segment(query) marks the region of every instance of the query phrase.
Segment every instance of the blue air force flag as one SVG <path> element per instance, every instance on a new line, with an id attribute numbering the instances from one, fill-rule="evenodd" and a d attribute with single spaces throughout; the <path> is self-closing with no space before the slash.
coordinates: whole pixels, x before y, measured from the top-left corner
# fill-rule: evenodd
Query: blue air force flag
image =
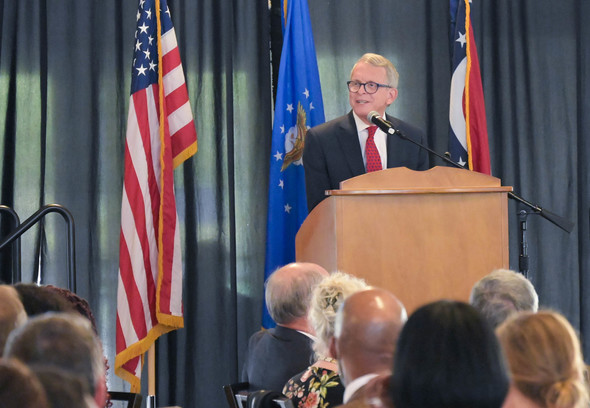
<path id="1" fill-rule="evenodd" d="M 272 139 L 270 170 L 266 252 L 265 267 L 265 279 L 276 269 L 295 260 L 295 235 L 308 213 L 307 209 L 302 155 L 307 129 L 325 122 L 319 75 L 307 0 L 284 0 L 283 45 L 279 71 Z M 268 328 L 274 325 L 264 305 L 263 326 Z"/>

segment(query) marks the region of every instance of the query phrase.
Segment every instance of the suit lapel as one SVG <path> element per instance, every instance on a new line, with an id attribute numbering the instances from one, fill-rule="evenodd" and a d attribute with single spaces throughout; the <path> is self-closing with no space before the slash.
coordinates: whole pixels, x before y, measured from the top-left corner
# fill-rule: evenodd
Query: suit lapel
<path id="1" fill-rule="evenodd" d="M 395 135 L 388 134 L 387 135 L 387 168 L 391 168 L 400 166 L 396 159 L 398 156 L 395 151 L 399 149 L 398 144 L 401 140 L 399 136 Z M 396 129 L 397 127 L 397 121 L 393 116 L 386 115 L 386 119 L 393 124 Z"/>
<path id="2" fill-rule="evenodd" d="M 347 120 L 342 123 L 341 130 L 337 137 L 342 150 L 344 154 L 344 158 L 350 169 L 353 177 L 365 173 L 365 169 L 362 156 L 362 152 L 360 146 L 356 126 L 353 115 L 351 110 L 347 116 Z"/>

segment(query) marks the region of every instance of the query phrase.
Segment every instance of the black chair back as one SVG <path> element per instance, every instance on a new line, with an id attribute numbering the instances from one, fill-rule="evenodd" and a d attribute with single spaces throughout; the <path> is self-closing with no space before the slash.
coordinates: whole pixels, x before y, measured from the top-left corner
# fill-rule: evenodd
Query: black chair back
<path id="1" fill-rule="evenodd" d="M 293 408 L 293 404 L 291 400 L 281 393 L 277 391 L 258 390 L 260 391 L 253 391 L 248 394 L 247 403 L 247 408 Z"/>
<path id="2" fill-rule="evenodd" d="M 112 402 L 121 401 L 126 402 L 126 408 L 141 408 L 142 398 L 141 394 L 134 393 L 128 392 L 121 392 L 109 391 L 110 402 L 111 400 Z"/>
<path id="3" fill-rule="evenodd" d="M 229 408 L 246 408 L 244 401 L 247 399 L 249 384 L 248 382 L 241 382 L 239 383 L 230 384 L 222 386 L 225 393 Z"/>

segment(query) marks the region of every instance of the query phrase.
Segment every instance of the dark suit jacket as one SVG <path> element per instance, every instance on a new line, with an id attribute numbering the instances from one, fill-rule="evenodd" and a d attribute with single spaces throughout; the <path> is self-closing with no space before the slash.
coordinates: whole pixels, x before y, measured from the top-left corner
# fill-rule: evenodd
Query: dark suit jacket
<path id="1" fill-rule="evenodd" d="M 284 386 L 291 377 L 305 370 L 313 361 L 312 340 L 298 331 L 280 326 L 275 328 L 259 331 L 252 335 L 249 341 L 247 357 L 242 372 L 242 381 L 250 382 L 250 389 L 261 389 L 272 390 L 281 392 Z"/>
<path id="2" fill-rule="evenodd" d="M 365 173 L 361 148 L 352 111 L 346 115 L 317 126 L 308 130 L 305 140 L 303 159 L 306 186 L 308 209 L 310 211 L 325 198 L 325 190 L 340 189 L 340 182 Z M 427 152 L 414 144 L 397 136 L 387 134 L 387 168 L 400 167 L 406 167 L 413 170 L 426 170 L 428 166 L 428 159 Z M 425 134 L 419 129 L 387 114 L 387 119 L 406 136 L 425 145 Z"/>

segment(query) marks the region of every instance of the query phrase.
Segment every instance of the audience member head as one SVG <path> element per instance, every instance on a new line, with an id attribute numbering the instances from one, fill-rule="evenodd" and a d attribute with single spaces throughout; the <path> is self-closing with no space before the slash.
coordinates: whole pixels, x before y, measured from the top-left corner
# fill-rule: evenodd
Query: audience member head
<path id="1" fill-rule="evenodd" d="M 585 367 L 578 337 L 569 322 L 560 314 L 550 311 L 541 311 L 537 313 L 525 312 L 514 315 L 497 328 L 497 334 L 504 351 L 511 374 L 512 384 L 507 401 L 507 407 L 526 406 L 548 408 L 577 408 L 588 407 L 588 392 L 584 377 Z"/>
<path id="2" fill-rule="evenodd" d="M 18 294 L 13 287 L 6 285 L 0 285 L 0 357 L 3 351 L 6 340 L 11 331 L 22 325 L 26 322 L 27 316 L 23 305 L 19 298 Z"/>
<path id="3" fill-rule="evenodd" d="M 538 308 L 538 296 L 531 282 L 521 274 L 507 269 L 497 269 L 484 277 L 475 284 L 471 292 L 470 299 L 470 304 L 480 311 L 491 324 L 496 327 L 512 314 L 519 311 L 529 311 L 536 312 Z"/>
<path id="4" fill-rule="evenodd" d="M 51 408 L 93 408 L 97 407 L 93 399 L 85 382 L 81 379 L 65 371 L 55 367 L 41 366 L 43 367 L 33 367 L 34 372 L 44 389 Z"/>
<path id="5" fill-rule="evenodd" d="M 106 399 L 105 372 L 101 346 L 89 320 L 75 313 L 47 313 L 29 319 L 26 324 L 13 331 L 8 339 L 5 350 L 5 356 L 18 359 L 30 366 L 53 366 L 69 372 L 85 381 L 98 406 L 103 406 Z"/>
<path id="6" fill-rule="evenodd" d="M 508 391 L 509 383 L 508 375 L 499 344 L 491 326 L 479 312 L 466 303 L 444 300 L 425 305 L 418 309 L 410 316 L 399 337 L 395 356 L 390 390 L 394 406 L 398 408 L 500 408 Z"/>
<path id="7" fill-rule="evenodd" d="M 317 339 L 314 344 L 314 349 L 318 359 L 323 357 L 330 356 L 329 347 L 330 340 L 334 334 L 334 325 L 337 312 L 342 302 L 350 295 L 361 290 L 369 288 L 364 280 L 342 272 L 334 272 L 322 280 L 314 289 L 312 295 L 309 317 L 311 325 L 314 330 Z"/>
<path id="8" fill-rule="evenodd" d="M 50 408 L 45 392 L 39 380 L 31 370 L 26 366 L 18 361 L 10 359 L 0 359 L 0 406 L 3 408 Z"/>
<path id="9" fill-rule="evenodd" d="M 74 311 L 73 306 L 60 294 L 55 291 L 51 290 L 46 286 L 42 286 L 32 283 L 17 283 L 14 286 L 26 311 L 27 315 L 30 317 L 49 312 L 70 312 Z"/>
<path id="10" fill-rule="evenodd" d="M 266 283 L 266 291 L 265 295 L 266 305 L 270 315 L 277 324 L 280 325 L 306 331 L 310 330 L 307 318 L 311 299 L 311 294 L 314 288 L 328 273 L 325 269 L 316 264 L 310 263 L 291 263 L 278 269 L 269 276 Z"/>
<path id="11" fill-rule="evenodd" d="M 96 321 L 89 304 L 88 301 L 70 290 L 52 285 L 47 285 L 44 287 L 49 290 L 57 293 L 69 302 L 72 308 L 80 314 L 85 317 L 90 321 L 95 332 L 98 333 Z"/>
<path id="12" fill-rule="evenodd" d="M 371 288 L 350 295 L 342 304 L 337 314 L 334 331 L 334 336 L 330 345 L 330 353 L 338 359 L 340 377 L 345 385 L 357 378 L 369 373 L 386 374 L 391 371 L 393 356 L 397 339 L 401 329 L 407 318 L 405 309 L 401 302 L 392 294 L 384 289 L 376 288 Z"/>

